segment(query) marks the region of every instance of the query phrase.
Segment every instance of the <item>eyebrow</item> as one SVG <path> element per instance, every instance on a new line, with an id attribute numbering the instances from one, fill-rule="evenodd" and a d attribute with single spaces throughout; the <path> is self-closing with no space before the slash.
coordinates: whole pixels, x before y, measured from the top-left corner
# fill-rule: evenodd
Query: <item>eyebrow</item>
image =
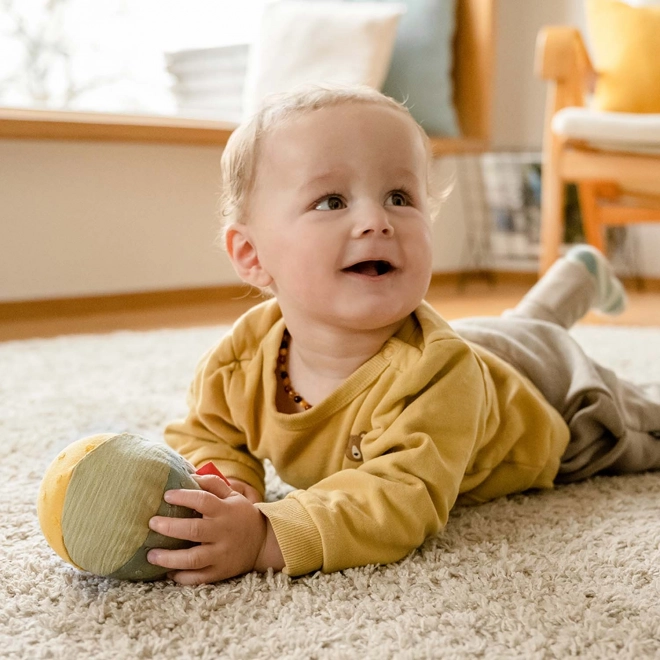
<path id="1" fill-rule="evenodd" d="M 338 168 L 322 172 L 321 173 L 303 181 L 298 188 L 302 190 L 317 184 L 321 184 L 338 176 L 343 176 L 345 171 Z M 406 168 L 398 168 L 390 174 L 394 177 L 400 177 L 406 179 L 412 179 L 416 182 L 420 182 L 420 178 L 413 171 Z"/>
<path id="2" fill-rule="evenodd" d="M 317 184 L 321 184 L 329 180 L 333 179 L 339 175 L 343 175 L 343 171 L 339 169 L 335 169 L 331 170 L 325 171 L 319 174 L 305 180 L 298 186 L 299 191 Z"/>
<path id="3" fill-rule="evenodd" d="M 415 181 L 419 181 L 418 175 L 413 171 L 406 168 L 397 168 L 397 170 L 393 172 L 393 176 L 400 176 L 405 178 L 414 179 Z"/>

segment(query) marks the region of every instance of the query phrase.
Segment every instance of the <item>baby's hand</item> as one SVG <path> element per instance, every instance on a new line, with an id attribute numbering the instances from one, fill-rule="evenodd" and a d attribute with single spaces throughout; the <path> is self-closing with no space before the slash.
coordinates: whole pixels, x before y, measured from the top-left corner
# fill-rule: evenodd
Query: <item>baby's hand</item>
<path id="1" fill-rule="evenodd" d="M 246 497 L 253 504 L 264 501 L 261 495 L 255 488 L 243 481 L 231 478 L 228 479 L 228 480 L 233 490 Z"/>
<path id="2" fill-rule="evenodd" d="M 170 537 L 192 541 L 201 544 L 187 549 L 176 550 L 152 549 L 146 557 L 152 564 L 174 569 L 168 576 L 179 583 L 187 585 L 214 582 L 242 574 L 257 568 L 263 570 L 258 561 L 272 535 L 267 519 L 245 496 L 233 490 L 219 476 L 193 476 L 203 490 L 170 490 L 165 493 L 165 500 L 169 503 L 190 508 L 202 514 L 203 518 L 174 518 L 159 516 L 152 517 L 148 525 L 155 531 Z"/>

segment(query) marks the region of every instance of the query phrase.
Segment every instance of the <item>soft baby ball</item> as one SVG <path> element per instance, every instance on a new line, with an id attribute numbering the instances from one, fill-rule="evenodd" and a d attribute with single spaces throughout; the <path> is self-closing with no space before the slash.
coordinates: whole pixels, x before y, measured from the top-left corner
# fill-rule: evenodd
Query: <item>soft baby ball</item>
<path id="1" fill-rule="evenodd" d="M 167 504 L 162 498 L 166 489 L 200 489 L 193 477 L 194 469 L 181 456 L 168 447 L 136 435 L 124 433 L 98 435 L 82 439 L 70 445 L 61 452 L 47 469 L 40 488 L 37 509 L 42 532 L 50 546 L 66 561 L 80 569 L 97 575 L 130 580 L 151 580 L 162 576 L 170 570 L 148 563 L 146 553 L 154 547 L 174 549 L 191 547 L 192 543 L 163 536 L 149 529 L 148 522 L 152 516 L 191 517 L 200 515 L 191 509 Z"/>

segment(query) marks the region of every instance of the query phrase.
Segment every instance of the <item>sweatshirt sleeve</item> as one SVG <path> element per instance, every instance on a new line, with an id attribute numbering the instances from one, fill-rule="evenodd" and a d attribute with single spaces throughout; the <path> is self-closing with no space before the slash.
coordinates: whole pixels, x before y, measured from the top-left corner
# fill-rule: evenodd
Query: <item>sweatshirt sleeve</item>
<path id="1" fill-rule="evenodd" d="M 270 520 L 284 556 L 287 574 L 299 575 L 318 569 L 329 572 L 362 565 L 397 561 L 443 528 L 458 496 L 462 478 L 477 446 L 483 440 L 492 395 L 480 360 L 463 342 L 450 340 L 443 348 L 447 356 L 438 371 L 437 363 L 419 364 L 406 388 L 399 388 L 391 404 L 374 416 L 375 430 L 364 438 L 361 447 L 364 463 L 356 469 L 345 469 L 326 478 L 306 490 L 295 491 L 279 502 L 260 504 L 259 508 Z"/>
<path id="2" fill-rule="evenodd" d="M 263 497 L 264 491 L 264 469 L 262 463 L 248 452 L 246 431 L 237 422 L 228 402 L 230 395 L 230 381 L 236 370 L 235 362 L 231 357 L 230 339 L 226 338 L 218 347 L 205 355 L 199 363 L 187 397 L 189 411 L 186 418 L 172 422 L 165 429 L 165 442 L 197 467 L 211 461 L 226 477 L 239 479 L 254 487 Z"/>

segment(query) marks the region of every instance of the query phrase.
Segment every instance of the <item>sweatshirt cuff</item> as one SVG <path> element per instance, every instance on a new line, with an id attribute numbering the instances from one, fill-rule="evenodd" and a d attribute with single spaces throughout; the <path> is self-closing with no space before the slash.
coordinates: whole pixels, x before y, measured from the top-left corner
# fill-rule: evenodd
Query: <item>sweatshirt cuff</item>
<path id="1" fill-rule="evenodd" d="M 291 576 L 300 576 L 321 569 L 323 565 L 323 548 L 321 535 L 308 512 L 295 498 L 289 496 L 282 500 L 270 503 L 260 503 L 255 506 L 269 519 L 281 550 L 286 565 L 284 572 Z"/>

